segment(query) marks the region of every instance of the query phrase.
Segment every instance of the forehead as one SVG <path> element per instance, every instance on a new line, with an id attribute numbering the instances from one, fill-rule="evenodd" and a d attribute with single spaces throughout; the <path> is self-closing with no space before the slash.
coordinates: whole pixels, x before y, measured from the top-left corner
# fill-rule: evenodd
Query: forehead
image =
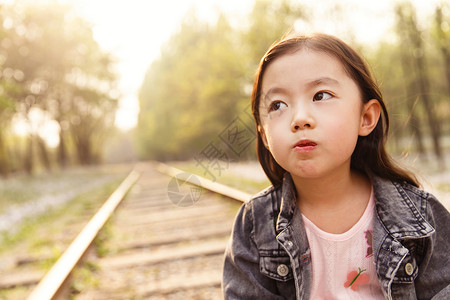
<path id="1" fill-rule="evenodd" d="M 327 53 L 308 49 L 302 49 L 293 53 L 285 54 L 275 59 L 267 67 L 262 78 L 262 90 L 263 92 L 275 86 L 283 86 L 292 84 L 296 86 L 310 82 L 315 81 L 320 78 L 331 78 L 343 84 L 348 83 L 348 84 L 355 83 L 348 75 L 341 61 L 335 57 Z"/>

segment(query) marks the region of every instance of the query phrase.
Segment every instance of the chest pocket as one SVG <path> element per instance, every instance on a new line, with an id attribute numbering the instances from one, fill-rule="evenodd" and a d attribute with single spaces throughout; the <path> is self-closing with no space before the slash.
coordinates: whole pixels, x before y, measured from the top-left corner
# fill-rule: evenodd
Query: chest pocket
<path id="1" fill-rule="evenodd" d="M 286 252 L 281 250 L 260 250 L 260 269 L 261 273 L 273 279 L 284 282 L 288 281 L 293 279 L 293 273 L 290 262 L 290 259 Z"/>

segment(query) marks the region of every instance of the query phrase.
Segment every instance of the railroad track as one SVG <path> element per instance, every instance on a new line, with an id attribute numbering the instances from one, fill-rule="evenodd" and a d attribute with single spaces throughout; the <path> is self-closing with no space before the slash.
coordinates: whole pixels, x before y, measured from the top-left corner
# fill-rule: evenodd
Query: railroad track
<path id="1" fill-rule="evenodd" d="M 28 299 L 45 299 L 66 298 L 70 295 L 74 299 L 223 299 L 220 286 L 222 270 L 223 255 L 235 215 L 241 203 L 250 197 L 249 195 L 157 163 L 140 163 L 93 218 L 29 295 Z M 103 232 L 99 247 L 97 234 Z"/>

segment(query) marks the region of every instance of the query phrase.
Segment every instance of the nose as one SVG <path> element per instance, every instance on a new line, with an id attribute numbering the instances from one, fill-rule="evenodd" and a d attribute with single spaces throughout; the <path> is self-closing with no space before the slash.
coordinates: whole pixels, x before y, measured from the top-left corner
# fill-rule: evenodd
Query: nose
<path id="1" fill-rule="evenodd" d="M 311 129 L 315 127 L 315 122 L 310 110 L 311 109 L 308 109 L 307 105 L 303 105 L 303 106 L 297 108 L 294 112 L 294 114 L 292 118 L 291 126 L 291 130 L 294 132 L 305 129 Z"/>

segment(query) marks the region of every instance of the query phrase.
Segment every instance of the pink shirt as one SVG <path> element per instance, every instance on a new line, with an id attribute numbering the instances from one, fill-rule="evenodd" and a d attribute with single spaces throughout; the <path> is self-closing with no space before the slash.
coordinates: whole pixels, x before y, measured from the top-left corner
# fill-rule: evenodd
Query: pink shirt
<path id="1" fill-rule="evenodd" d="M 373 192 L 368 205 L 359 221 L 347 232 L 340 234 L 334 234 L 328 233 L 320 229 L 308 219 L 304 215 L 303 218 L 311 251 L 313 277 L 312 282 L 311 299 L 385 299 L 383 295 L 377 278 L 372 249 L 372 243 L 373 213 L 375 204 Z"/>

